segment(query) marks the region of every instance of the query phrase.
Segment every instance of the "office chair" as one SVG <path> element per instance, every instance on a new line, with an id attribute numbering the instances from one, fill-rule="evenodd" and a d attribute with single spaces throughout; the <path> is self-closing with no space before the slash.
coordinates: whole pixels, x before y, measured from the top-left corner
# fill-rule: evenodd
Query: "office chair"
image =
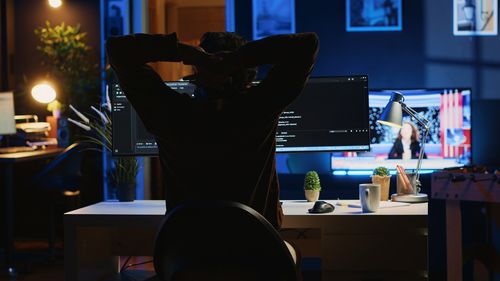
<path id="1" fill-rule="evenodd" d="M 92 145 L 85 143 L 73 143 L 64 150 L 40 172 L 33 177 L 33 184 L 37 187 L 39 192 L 49 193 L 49 234 L 48 238 L 49 248 L 49 252 L 51 259 L 55 259 L 56 222 L 57 216 L 56 208 L 60 205 L 64 206 L 66 211 L 80 207 L 80 184 L 82 176 L 81 171 L 82 151 Z"/>
<path id="2" fill-rule="evenodd" d="M 154 255 L 154 267 L 157 277 L 147 280 L 170 281 L 195 280 L 250 280 L 255 281 L 259 280 L 294 281 L 299 280 L 300 272 L 297 272 L 292 256 L 280 235 L 266 219 L 253 209 L 241 203 L 226 201 L 208 201 L 204 202 L 192 202 L 180 205 L 166 215 L 156 237 Z"/>

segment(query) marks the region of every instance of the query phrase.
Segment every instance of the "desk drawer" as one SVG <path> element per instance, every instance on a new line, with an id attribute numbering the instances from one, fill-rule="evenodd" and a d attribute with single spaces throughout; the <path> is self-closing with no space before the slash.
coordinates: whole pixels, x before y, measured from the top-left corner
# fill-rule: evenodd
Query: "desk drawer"
<path id="1" fill-rule="evenodd" d="M 324 235 L 322 238 L 322 265 L 324 270 L 333 270 L 374 271 L 389 270 L 408 271 L 427 271 L 427 236 L 423 235 L 379 235 L 375 234 L 369 235 L 359 235 L 351 234 L 349 235 Z"/>

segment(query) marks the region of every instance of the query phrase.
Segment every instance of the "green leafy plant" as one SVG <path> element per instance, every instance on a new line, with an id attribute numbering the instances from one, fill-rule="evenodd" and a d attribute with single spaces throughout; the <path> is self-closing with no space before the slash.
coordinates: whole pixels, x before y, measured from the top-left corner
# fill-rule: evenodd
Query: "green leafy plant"
<path id="1" fill-rule="evenodd" d="M 112 121 L 109 115 L 111 111 L 111 105 L 108 97 L 108 102 L 102 106 L 100 110 L 93 106 L 90 107 L 93 114 L 85 115 L 71 105 L 68 107 L 78 116 L 80 120 L 69 118 L 67 120 L 86 131 L 85 141 L 86 141 L 96 144 L 111 153 L 112 149 Z M 119 186 L 125 184 L 136 184 L 136 177 L 139 170 L 139 165 L 136 157 L 115 157 L 113 160 L 113 166 L 108 175 L 110 179 L 110 183 L 115 186 Z"/>
<path id="2" fill-rule="evenodd" d="M 373 171 L 373 175 L 384 176 L 388 176 L 390 175 L 389 171 L 386 167 L 380 166 L 378 167 L 376 167 Z"/>
<path id="3" fill-rule="evenodd" d="M 321 188 L 319 176 L 317 172 L 315 171 L 310 171 L 306 173 L 304 181 L 304 189 L 307 190 L 321 190 Z"/>
<path id="4" fill-rule="evenodd" d="M 48 78 L 54 82 L 58 87 L 58 99 L 63 105 L 72 104 L 79 106 L 86 107 L 97 102 L 99 96 L 98 88 L 99 76 L 97 58 L 92 57 L 91 48 L 86 42 L 87 33 L 81 31 L 80 25 L 73 26 L 63 23 L 53 26 L 48 20 L 45 25 L 35 29 L 34 33 L 38 36 L 39 42 L 37 49 L 41 52 L 42 58 L 41 62 L 42 66 L 46 68 Z"/>

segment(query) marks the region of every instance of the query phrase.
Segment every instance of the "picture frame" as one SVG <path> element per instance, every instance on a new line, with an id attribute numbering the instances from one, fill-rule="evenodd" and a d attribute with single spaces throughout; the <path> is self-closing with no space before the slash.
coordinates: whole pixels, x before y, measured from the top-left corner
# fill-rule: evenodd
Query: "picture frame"
<path id="1" fill-rule="evenodd" d="M 498 34 L 498 15 L 497 17 L 498 9 L 498 0 L 453 0 L 453 34 L 456 36 L 494 36 Z"/>
<path id="2" fill-rule="evenodd" d="M 286 34 L 295 33 L 295 0 L 277 0 L 273 1 L 265 0 L 252 0 L 252 15 L 253 39 L 256 40 L 272 35 L 281 34 Z"/>
<path id="3" fill-rule="evenodd" d="M 104 24 L 105 26 L 105 38 L 112 36 L 116 36 L 128 34 L 130 33 L 129 13 L 130 13 L 129 9 L 130 5 L 129 0 L 106 0 L 105 3 Z"/>
<path id="4" fill-rule="evenodd" d="M 346 32 L 360 32 L 383 31 L 402 31 L 402 0 L 346 0 Z"/>

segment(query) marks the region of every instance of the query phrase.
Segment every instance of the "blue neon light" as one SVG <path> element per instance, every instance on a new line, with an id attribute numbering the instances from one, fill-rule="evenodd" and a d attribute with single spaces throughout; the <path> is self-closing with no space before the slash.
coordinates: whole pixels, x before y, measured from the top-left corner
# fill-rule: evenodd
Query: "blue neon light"
<path id="1" fill-rule="evenodd" d="M 368 176 L 372 175 L 373 171 L 371 170 L 336 170 L 332 171 L 332 174 L 336 176 Z M 427 170 L 420 170 L 419 174 L 429 174 L 434 172 L 436 170 L 429 169 L 425 169 Z M 394 170 L 389 170 L 390 174 L 392 175 L 396 175 L 398 171 Z"/>
<path id="2" fill-rule="evenodd" d="M 337 170 L 335 171 L 333 171 L 333 175 L 339 176 L 343 176 L 347 175 L 347 172 L 345 171 L 339 170 L 341 171 Z"/>
<path id="3" fill-rule="evenodd" d="M 235 23 L 234 0 L 227 0 L 225 1 L 226 23 L 226 31 L 229 32 L 235 32 Z"/>

